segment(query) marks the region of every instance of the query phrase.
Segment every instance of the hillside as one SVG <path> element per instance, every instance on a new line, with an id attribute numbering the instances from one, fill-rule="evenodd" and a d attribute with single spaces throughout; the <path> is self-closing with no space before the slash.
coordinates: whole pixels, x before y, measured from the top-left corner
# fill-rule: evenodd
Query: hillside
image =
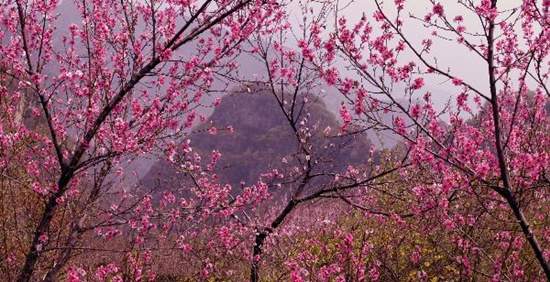
<path id="1" fill-rule="evenodd" d="M 297 142 L 291 127 L 277 104 L 276 100 L 269 91 L 261 90 L 254 91 L 237 91 L 223 97 L 220 104 L 207 121 L 195 128 L 198 132 L 191 135 L 191 148 L 208 161 L 212 150 L 218 150 L 222 156 L 218 164 L 218 174 L 222 182 L 238 184 L 242 181 L 249 184 L 255 182 L 260 174 L 281 165 L 281 160 L 285 158 L 290 160 L 298 149 Z M 309 115 L 309 125 L 317 128 L 313 137 L 313 152 L 317 154 L 326 153 L 326 147 L 330 142 L 343 147 L 325 158 L 326 162 L 320 165 L 320 169 L 345 169 L 349 164 L 360 165 L 366 162 L 370 143 L 365 136 L 330 138 L 324 137 L 322 132 L 328 125 L 332 128 L 331 135 L 336 135 L 339 131 L 339 125 L 336 118 L 321 100 L 310 99 L 305 108 Z M 154 188 L 171 190 L 176 186 L 186 182 L 185 177 L 180 174 L 173 164 L 166 160 L 161 160 L 154 164 L 148 174 L 142 178 L 142 184 L 147 190 Z M 206 130 L 212 125 L 222 129 L 229 125 L 233 126 L 233 132 L 220 131 L 213 135 Z"/>

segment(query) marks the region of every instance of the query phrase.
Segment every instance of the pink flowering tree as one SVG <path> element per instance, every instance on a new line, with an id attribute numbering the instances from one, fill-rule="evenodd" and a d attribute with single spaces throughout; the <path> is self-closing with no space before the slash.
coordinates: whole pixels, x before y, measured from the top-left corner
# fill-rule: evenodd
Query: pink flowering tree
<path id="1" fill-rule="evenodd" d="M 245 97 L 259 95 L 263 102 L 260 111 L 279 121 L 274 127 L 261 129 L 267 131 L 278 130 L 278 142 L 291 148 L 283 150 L 289 154 L 276 160 L 262 171 L 252 183 L 224 184 L 216 173 L 223 174 L 223 168 L 216 164 L 224 161 L 224 150 L 215 150 L 210 158 L 202 158 L 184 143 L 181 150 L 170 159 L 183 176 L 175 187 L 164 192 L 160 205 L 152 207 L 150 198 L 144 202 L 146 208 L 139 208 L 140 212 L 146 211 L 148 221 L 134 221 L 136 237 L 132 240 L 140 246 L 155 244 L 149 250 L 165 259 L 180 258 L 169 265 L 177 270 L 165 270 L 160 275 L 166 278 L 171 271 L 174 279 L 215 279 L 228 280 L 291 279 L 295 281 L 300 278 L 299 270 L 286 271 L 300 262 L 278 256 L 278 250 L 284 250 L 291 254 L 298 248 L 287 245 L 286 240 L 294 240 L 304 236 L 301 230 L 330 227 L 323 222 L 331 215 L 336 218 L 347 216 L 342 210 L 362 208 L 367 213 L 388 217 L 392 213 L 360 206 L 356 201 L 371 202 L 377 195 L 375 189 L 386 190 L 385 180 L 407 166 L 405 157 L 394 157 L 388 153 L 380 166 L 375 158 L 382 155 L 373 148 L 368 153 L 362 150 L 370 145 L 362 128 L 348 123 L 338 124 L 329 113 L 318 110 L 325 108 L 322 100 L 326 95 L 316 67 L 308 61 L 307 55 L 284 45 L 292 34 L 291 25 L 284 16 L 275 25 L 282 28 L 270 34 L 255 33 L 249 44 L 243 47 L 250 59 L 255 60 L 265 68 L 255 79 L 239 77 L 233 79 L 241 85 L 232 95 Z M 334 260 L 331 267 L 321 268 L 319 277 L 343 277 L 346 269 L 352 279 L 366 276 L 352 274 L 366 256 L 355 256 L 350 245 L 341 248 L 346 254 Z M 235 125 L 235 132 L 218 132 L 212 119 L 202 125 L 204 138 L 230 139 L 233 134 L 245 134 L 240 126 Z M 324 22 L 332 10 L 332 5 L 326 4 L 314 22 Z M 345 238 L 348 245 L 350 240 L 345 227 L 333 231 L 334 240 Z M 307 32 L 302 35 L 304 41 L 313 40 L 312 33 Z M 220 104 L 231 102 L 232 97 L 222 97 Z M 302 10 L 308 13 L 309 5 L 303 5 Z M 185 270 L 177 272 L 183 261 Z M 308 26 L 308 19 L 302 23 Z M 199 213 L 189 212 L 200 209 Z"/>
<path id="2" fill-rule="evenodd" d="M 294 263 L 290 260 L 279 260 L 274 253 L 282 248 L 292 254 L 296 248 L 284 249 L 285 239 L 294 240 L 301 236 L 298 230 L 323 226 L 324 214 L 333 212 L 332 216 L 338 217 L 341 209 L 353 207 L 358 199 L 368 201 L 375 195 L 372 190 L 382 186 L 385 178 L 408 166 L 406 158 L 400 158 L 387 154 L 384 166 L 376 164 L 373 158 L 381 156 L 369 143 L 364 132 L 365 128 L 350 124 L 350 117 L 343 106 L 342 112 L 346 113 L 341 124 L 330 124 L 318 116 L 312 109 L 326 97 L 325 90 L 326 86 L 312 61 L 314 53 L 284 46 L 292 39 L 296 39 L 299 46 L 304 47 L 309 44 L 318 45 L 320 41 L 314 27 L 326 23 L 334 10 L 334 3 L 328 2 L 320 4 L 302 3 L 298 6 L 304 19 L 298 23 L 304 32 L 296 32 L 287 18 L 282 18 L 278 25 L 284 28 L 269 36 L 258 35 L 251 44 L 250 55 L 265 67 L 265 74 L 256 88 L 264 88 L 275 101 L 280 115 L 286 120 L 284 126 L 291 130 L 296 146 L 296 153 L 284 159 L 277 169 L 262 175 L 262 180 L 273 188 L 270 192 L 270 198 L 278 199 L 272 202 L 267 214 L 252 221 L 253 241 L 250 281 L 259 281 L 261 277 L 288 277 L 293 281 L 301 281 L 300 276 L 291 271 L 291 276 L 286 276 L 284 269 L 289 270 L 288 266 Z M 360 266 L 360 262 L 352 263 L 344 258 L 334 262 L 334 268 L 352 268 Z M 354 159 L 345 153 L 349 148 L 365 153 Z M 367 213 L 390 215 L 387 213 L 366 208 Z M 369 148 L 370 152 L 363 152 L 365 147 Z M 314 239 L 310 233 L 305 237 Z M 260 271 L 262 266 L 268 270 Z"/>
<path id="3" fill-rule="evenodd" d="M 95 221 L 110 202 L 116 205 L 128 200 L 127 189 L 117 188 L 113 183 L 114 172 L 122 173 L 120 163 L 133 157 L 159 148 L 168 152 L 174 151 L 176 142 L 194 122 L 195 112 L 212 84 L 214 74 L 236 67 L 233 58 L 238 55 L 241 42 L 258 29 L 269 32 L 271 21 L 282 15 L 274 1 L 139 1 L 135 2 L 93 1 L 46 1 L 18 0 L 0 2 L 0 66 L 1 86 L 0 167 L 3 179 L 17 180 L 16 175 L 9 175 L 15 166 L 23 166 L 18 170 L 24 176 L 18 185 L 28 197 L 14 199 L 12 204 L 21 207 L 34 203 L 32 214 L 24 219 L 15 213 L 14 229 L 21 228 L 19 249 L 3 249 L 11 270 L 17 272 L 17 281 L 28 281 L 44 274 L 48 281 L 55 280 L 68 262 L 77 244 L 89 230 L 117 225 L 113 222 Z M 65 14 L 76 14 L 75 19 L 62 19 Z"/>
<path id="4" fill-rule="evenodd" d="M 340 91 L 354 112 L 341 111 L 344 121 L 359 121 L 400 137 L 404 148 L 410 149 L 411 166 L 403 176 L 410 179 L 408 190 L 414 197 L 410 205 L 418 213 L 427 208 L 434 210 L 424 215 L 441 219 L 441 225 L 454 234 L 450 239 L 465 252 L 456 258 L 466 270 L 462 275 L 472 275 L 470 250 L 481 254 L 492 266 L 491 272 L 482 272 L 487 278 L 498 279 L 524 276 L 531 259 L 537 261 L 539 269 L 530 271 L 530 277 L 550 278 L 550 255 L 547 219 L 548 175 L 550 167 L 548 106 L 549 46 L 549 1 L 523 1 L 512 7 L 503 8 L 505 2 L 494 0 L 446 2 L 429 0 L 424 2 L 430 8 L 422 16 L 408 11 L 417 2 L 397 1 L 374 1 L 372 16 L 365 15 L 356 22 L 339 14 L 333 31 L 327 35 L 322 26 L 314 25 L 310 30 L 317 35 L 318 44 L 304 41 L 300 46 L 328 83 Z M 466 74 L 462 74 L 446 62 L 442 47 L 455 44 L 458 56 L 467 56 L 484 68 L 486 80 L 483 85 L 478 85 Z M 506 248 L 485 252 L 479 236 L 489 225 L 486 215 L 496 218 L 496 230 L 486 233 L 494 246 L 502 246 L 500 242 L 512 239 L 515 244 L 505 244 Z M 445 106 L 437 106 L 433 96 L 442 94 L 426 90 L 434 80 L 444 84 L 449 94 Z M 412 32 L 409 27 L 419 23 L 421 32 Z M 350 72 L 338 67 L 344 64 Z M 434 229 L 425 229 L 427 235 Z"/>
<path id="5" fill-rule="evenodd" d="M 442 279 L 459 276 L 495 280 L 550 279 L 549 176 L 550 171 L 549 68 L 549 1 L 531 0 L 504 9 L 504 1 L 423 1 L 428 8 L 423 15 L 411 12 L 413 1 L 372 1 L 370 14 L 356 20 L 342 15 L 354 7 L 337 2 L 309 2 L 299 5 L 303 22 L 290 23 L 281 2 L 248 0 L 202 1 L 58 1 L 9 0 L 0 2 L 0 200 L 1 213 L 0 278 L 19 281 L 44 280 L 153 280 L 161 260 L 188 279 L 260 280 L 260 275 L 275 279 L 336 281 L 372 279 L 401 279 L 410 274 L 421 281 L 440 274 Z M 295 153 L 258 177 L 257 183 L 240 187 L 223 183 L 216 174 L 217 164 L 224 153 L 216 150 L 209 156 L 198 156 L 185 141 L 198 116 L 197 107 L 219 105 L 219 99 L 212 103 L 206 97 L 217 78 L 236 80 L 248 91 L 269 91 L 294 138 Z M 122 182 L 124 163 L 146 153 L 160 151 L 190 179 L 179 190 L 141 191 Z M 347 142 L 370 130 L 388 134 L 400 142 L 391 152 L 363 146 L 363 166 L 352 166 L 333 156 L 344 149 Z M 315 121 L 312 100 L 322 99 L 324 87 L 341 93 L 340 126 Z M 445 60 L 442 44 L 450 44 L 485 69 L 483 86 Z M 244 52 L 266 68 L 261 82 L 235 78 L 236 57 Z M 437 82 L 450 89 L 444 105 L 439 105 L 433 87 Z M 76 20 L 63 18 L 66 11 L 75 11 Z M 417 24 L 422 32 L 414 32 L 407 27 Z"/>

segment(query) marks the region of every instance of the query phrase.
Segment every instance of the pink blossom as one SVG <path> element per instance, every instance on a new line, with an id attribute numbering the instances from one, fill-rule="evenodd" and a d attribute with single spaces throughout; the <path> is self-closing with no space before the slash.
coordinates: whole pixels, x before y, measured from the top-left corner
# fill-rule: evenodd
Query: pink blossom
<path id="1" fill-rule="evenodd" d="M 424 79 L 421 77 L 417 78 L 416 78 L 411 86 L 411 89 L 416 90 L 422 88 L 424 85 Z"/>
<path id="2" fill-rule="evenodd" d="M 432 11 L 435 15 L 438 15 L 440 17 L 444 17 L 444 10 L 443 6 L 439 3 L 438 3 L 433 6 Z"/>
<path id="3" fill-rule="evenodd" d="M 452 80 L 452 82 L 455 86 L 459 86 L 463 84 L 462 80 L 458 78 L 454 77 Z"/>

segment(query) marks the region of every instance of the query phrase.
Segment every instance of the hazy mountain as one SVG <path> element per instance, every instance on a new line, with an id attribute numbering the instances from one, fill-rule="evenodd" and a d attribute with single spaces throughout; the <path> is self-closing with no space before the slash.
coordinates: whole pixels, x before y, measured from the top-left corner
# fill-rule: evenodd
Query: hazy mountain
<path id="1" fill-rule="evenodd" d="M 218 164 L 219 169 L 217 172 L 223 182 L 238 184 L 243 181 L 249 184 L 255 182 L 260 174 L 265 172 L 272 168 L 280 167 L 282 158 L 291 159 L 299 150 L 296 138 L 290 125 L 278 105 L 275 98 L 269 91 L 257 89 L 250 91 L 237 91 L 223 97 L 221 103 L 206 122 L 196 128 L 197 133 L 191 135 L 191 146 L 193 150 L 203 156 L 203 163 L 208 163 L 213 150 L 218 150 L 222 156 Z M 311 96 L 302 115 L 309 112 L 308 125 L 312 128 L 316 128 L 312 138 L 314 145 L 312 150 L 315 156 L 328 153 L 325 147 L 332 143 L 342 147 L 331 154 L 323 157 L 324 162 L 317 167 L 323 170 L 339 170 L 344 169 L 350 164 L 359 165 L 367 162 L 370 143 L 365 135 L 341 137 L 323 137 L 323 131 L 327 126 L 331 127 L 331 135 L 337 135 L 340 129 L 337 119 L 327 108 L 323 101 Z M 145 188 L 158 188 L 162 190 L 174 188 L 186 182 L 185 177 L 179 173 L 175 165 L 166 160 L 161 160 L 154 164 L 148 174 L 141 180 Z M 212 126 L 223 128 L 231 124 L 234 132 L 220 131 L 213 135 L 206 130 Z"/>

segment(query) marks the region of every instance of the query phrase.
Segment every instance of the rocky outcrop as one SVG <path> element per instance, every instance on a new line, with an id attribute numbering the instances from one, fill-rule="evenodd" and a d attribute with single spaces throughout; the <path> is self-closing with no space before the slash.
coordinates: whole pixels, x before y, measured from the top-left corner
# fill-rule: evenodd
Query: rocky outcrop
<path id="1" fill-rule="evenodd" d="M 272 93 L 266 90 L 257 89 L 253 90 L 238 90 L 223 97 L 220 104 L 207 121 L 195 128 L 196 133 L 190 134 L 191 146 L 207 163 L 213 150 L 219 151 L 222 156 L 218 163 L 217 173 L 222 182 L 238 185 L 241 181 L 251 185 L 257 180 L 259 175 L 271 169 L 281 167 L 283 157 L 290 160 L 299 150 L 297 139 L 288 121 L 278 105 L 276 100 Z M 308 116 L 308 127 L 314 128 L 312 140 L 313 147 L 312 151 L 317 155 L 326 154 L 322 159 L 323 163 L 318 165 L 318 169 L 335 171 L 345 169 L 349 164 L 358 165 L 366 163 L 370 144 L 365 135 L 330 138 L 323 135 L 323 131 L 327 126 L 331 126 L 331 135 L 337 135 L 340 129 L 337 119 L 321 100 L 314 97 L 308 97 L 309 102 L 305 105 L 300 118 Z M 186 183 L 186 179 L 179 171 L 175 165 L 166 160 L 161 160 L 154 164 L 148 174 L 143 177 L 141 182 L 145 189 L 173 190 Z M 212 134 L 207 129 L 213 126 L 218 128 L 233 127 L 233 132 L 222 131 Z M 339 149 L 329 149 L 334 152 L 326 155 L 327 149 L 331 143 Z M 303 106 L 301 101 L 297 106 L 296 113 Z"/>

